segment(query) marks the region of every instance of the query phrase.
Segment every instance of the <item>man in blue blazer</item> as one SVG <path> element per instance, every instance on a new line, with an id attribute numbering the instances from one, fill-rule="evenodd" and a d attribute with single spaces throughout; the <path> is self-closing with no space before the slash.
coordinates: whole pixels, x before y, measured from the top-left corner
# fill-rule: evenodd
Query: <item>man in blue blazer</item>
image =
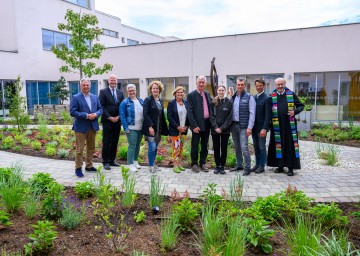
<path id="1" fill-rule="evenodd" d="M 83 158 L 83 150 L 86 142 L 87 147 L 85 171 L 96 172 L 96 168 L 94 168 L 92 163 L 93 155 L 95 151 L 95 141 L 96 133 L 99 129 L 98 118 L 102 115 L 103 111 L 99 99 L 96 95 L 90 93 L 90 81 L 84 77 L 80 82 L 80 88 L 81 92 L 73 96 L 71 100 L 70 107 L 70 112 L 71 116 L 75 118 L 73 128 L 71 128 L 75 131 L 76 143 L 75 170 L 76 176 L 80 177 L 84 176 L 82 172 Z"/>

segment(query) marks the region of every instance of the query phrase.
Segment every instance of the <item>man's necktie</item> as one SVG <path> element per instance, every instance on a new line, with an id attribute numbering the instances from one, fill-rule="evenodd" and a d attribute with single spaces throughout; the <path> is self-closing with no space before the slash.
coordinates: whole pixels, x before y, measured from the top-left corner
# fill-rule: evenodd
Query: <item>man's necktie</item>
<path id="1" fill-rule="evenodd" d="M 117 103 L 117 99 L 115 93 L 115 89 L 112 89 L 112 95 L 114 99 L 115 103 Z"/>

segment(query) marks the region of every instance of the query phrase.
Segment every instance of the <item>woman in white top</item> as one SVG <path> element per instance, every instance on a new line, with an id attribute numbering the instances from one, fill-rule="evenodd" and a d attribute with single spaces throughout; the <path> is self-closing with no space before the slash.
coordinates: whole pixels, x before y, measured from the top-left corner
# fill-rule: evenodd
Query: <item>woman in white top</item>
<path id="1" fill-rule="evenodd" d="M 180 171 L 186 170 L 181 166 L 181 162 L 183 150 L 183 141 L 188 131 L 189 123 L 187 116 L 187 103 L 184 99 L 185 93 L 185 89 L 181 86 L 177 86 L 173 92 L 173 96 L 175 96 L 175 99 L 168 103 L 167 114 L 168 119 L 169 123 L 169 136 L 171 137 L 173 153 L 172 155 L 174 166 L 173 171 L 177 173 L 182 172 Z"/>
<path id="2" fill-rule="evenodd" d="M 122 101 L 119 110 L 120 114 L 121 122 L 129 144 L 127 155 L 127 162 L 130 166 L 130 171 L 135 172 L 142 167 L 138 163 L 139 152 L 140 150 L 140 145 L 143 135 L 141 131 L 143 122 L 143 100 L 136 97 L 136 86 L 133 84 L 128 84 L 126 88 L 128 93 L 128 98 Z"/>

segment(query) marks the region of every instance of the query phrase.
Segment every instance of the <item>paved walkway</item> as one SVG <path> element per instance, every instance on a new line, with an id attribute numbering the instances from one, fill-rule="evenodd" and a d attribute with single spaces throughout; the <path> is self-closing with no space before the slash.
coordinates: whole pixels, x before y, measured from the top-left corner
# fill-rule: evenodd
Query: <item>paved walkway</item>
<path id="1" fill-rule="evenodd" d="M 302 169 L 296 172 L 295 176 L 289 177 L 285 174 L 277 174 L 273 173 L 270 167 L 265 173 L 259 174 L 251 173 L 251 175 L 244 178 L 244 200 L 249 201 L 253 201 L 259 196 L 264 197 L 278 192 L 284 189 L 290 184 L 305 192 L 309 196 L 314 198 L 319 202 L 358 202 L 360 199 L 360 149 L 356 148 L 340 146 L 340 159 L 341 163 L 340 167 L 322 166 L 314 163 L 315 159 L 315 142 L 300 141 L 300 146 L 302 157 Z M 67 186 L 74 186 L 76 182 L 80 181 L 93 180 L 96 174 L 84 172 L 86 178 L 80 179 L 74 175 L 74 161 L 55 160 L 22 155 L 0 151 L 0 167 L 6 167 L 18 162 L 22 163 L 25 169 L 25 176 L 28 177 L 37 172 L 45 172 L 49 173 L 59 182 Z M 171 168 L 162 168 L 162 171 L 157 174 L 161 179 L 163 183 L 167 185 L 166 192 L 169 196 L 174 189 L 181 193 L 188 191 L 191 197 L 198 197 L 209 183 L 216 183 L 219 194 L 223 189 L 228 192 L 231 179 L 235 176 L 235 173 L 228 173 L 225 175 L 216 175 L 211 172 L 207 173 L 192 173 L 189 169 L 179 174 L 174 173 Z M 137 183 L 136 188 L 138 193 L 147 194 L 149 193 L 150 174 L 148 168 L 145 167 L 136 173 Z M 119 186 L 123 182 L 119 168 L 112 168 L 112 170 L 103 172 L 110 178 L 114 185 Z"/>

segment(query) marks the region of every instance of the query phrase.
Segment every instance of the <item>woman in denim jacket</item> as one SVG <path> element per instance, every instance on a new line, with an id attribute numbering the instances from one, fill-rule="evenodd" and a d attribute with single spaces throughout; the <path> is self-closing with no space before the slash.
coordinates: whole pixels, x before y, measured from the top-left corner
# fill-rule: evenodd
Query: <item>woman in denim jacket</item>
<path id="1" fill-rule="evenodd" d="M 143 100 L 136 97 L 136 86 L 133 84 L 128 84 L 126 88 L 128 93 L 128 98 L 123 100 L 119 108 L 120 116 L 123 129 L 127 137 L 128 143 L 129 145 L 127 155 L 127 162 L 130 166 L 130 171 L 135 172 L 142 167 L 138 163 L 139 152 L 140 150 L 140 145 L 143 135 L 141 130 L 143 123 Z"/>

